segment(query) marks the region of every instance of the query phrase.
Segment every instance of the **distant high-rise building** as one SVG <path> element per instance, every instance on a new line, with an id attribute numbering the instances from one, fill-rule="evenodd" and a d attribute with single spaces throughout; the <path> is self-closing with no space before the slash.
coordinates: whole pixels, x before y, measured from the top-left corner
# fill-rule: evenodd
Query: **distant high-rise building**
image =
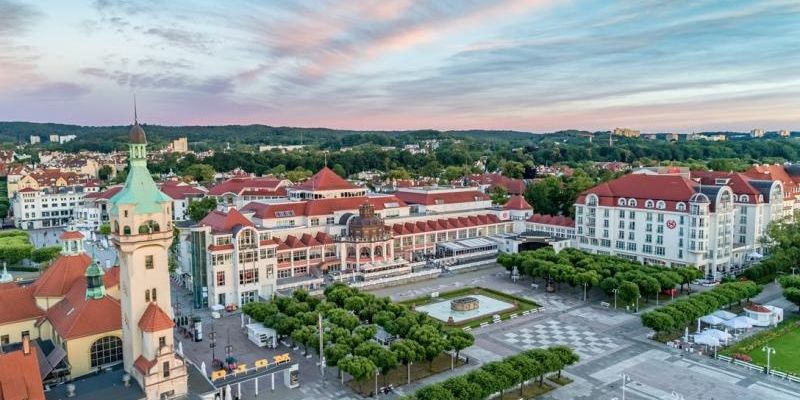
<path id="1" fill-rule="evenodd" d="M 760 128 L 757 128 L 750 131 L 750 137 L 753 138 L 762 138 L 765 134 L 765 130 Z"/>
<path id="2" fill-rule="evenodd" d="M 41 143 L 41 137 L 37 135 L 31 135 L 30 138 L 30 143 L 33 144 Z"/>
<path id="3" fill-rule="evenodd" d="M 783 129 L 785 130 L 779 130 L 779 135 L 782 137 L 790 137 L 791 135 L 791 131 Z"/>
<path id="4" fill-rule="evenodd" d="M 631 129 L 627 128 L 615 128 L 613 132 L 614 136 L 620 136 L 632 138 L 636 138 L 640 137 L 641 132 L 638 130 Z"/>
<path id="5" fill-rule="evenodd" d="M 188 152 L 188 142 L 186 137 L 182 137 L 172 141 L 170 144 L 169 149 L 170 152 L 184 153 Z"/>

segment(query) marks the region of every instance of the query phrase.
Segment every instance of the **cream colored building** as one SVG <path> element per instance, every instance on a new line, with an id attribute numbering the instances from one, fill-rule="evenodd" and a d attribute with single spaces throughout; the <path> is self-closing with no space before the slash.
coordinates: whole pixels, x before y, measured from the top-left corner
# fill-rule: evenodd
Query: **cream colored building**
<path id="1" fill-rule="evenodd" d="M 169 150 L 171 152 L 185 153 L 188 152 L 188 141 L 186 137 L 182 137 L 184 138 L 179 138 L 174 140 L 170 143 Z"/>

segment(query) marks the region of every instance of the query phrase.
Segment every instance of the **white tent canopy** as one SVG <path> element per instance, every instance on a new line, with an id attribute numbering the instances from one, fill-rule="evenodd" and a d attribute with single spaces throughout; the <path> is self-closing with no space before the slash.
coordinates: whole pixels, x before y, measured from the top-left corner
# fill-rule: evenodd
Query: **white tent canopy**
<path id="1" fill-rule="evenodd" d="M 734 329 L 748 329 L 753 327 L 755 321 L 748 317 L 744 316 L 740 316 L 731 319 L 725 322 L 724 325 Z"/>
<path id="2" fill-rule="evenodd" d="M 700 318 L 700 321 L 707 324 L 712 325 L 718 325 L 723 324 L 726 320 L 717 316 L 713 314 L 709 314 Z"/>
<path id="3" fill-rule="evenodd" d="M 694 342 L 697 344 L 701 344 L 711 346 L 719 346 L 720 344 L 720 340 L 715 337 L 711 335 L 701 334 L 699 334 L 694 336 Z"/>
<path id="4" fill-rule="evenodd" d="M 704 331 L 703 330 L 702 335 L 705 335 L 712 336 L 720 340 L 726 342 L 732 338 L 732 335 L 726 332 L 722 331 L 718 329 L 708 329 Z"/>
<path id="5" fill-rule="evenodd" d="M 728 320 L 736 317 L 736 314 L 723 310 L 718 310 L 711 314 L 712 315 L 716 316 L 724 320 Z"/>

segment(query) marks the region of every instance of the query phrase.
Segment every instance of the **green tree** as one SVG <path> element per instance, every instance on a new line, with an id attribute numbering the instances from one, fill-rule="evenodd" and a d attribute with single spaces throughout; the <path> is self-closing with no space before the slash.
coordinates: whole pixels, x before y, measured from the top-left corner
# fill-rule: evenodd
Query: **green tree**
<path id="1" fill-rule="evenodd" d="M 351 350 L 347 345 L 340 343 L 335 343 L 324 348 L 324 353 L 325 357 L 326 365 L 330 367 L 337 366 L 339 361 L 344 358 L 350 354 Z M 338 369 L 339 376 L 341 377 L 341 369 Z"/>
<path id="2" fill-rule="evenodd" d="M 309 170 L 298 166 L 298 167 L 290 171 L 286 172 L 285 177 L 289 180 L 293 182 L 300 182 L 305 180 L 312 176 L 313 173 Z"/>
<path id="3" fill-rule="evenodd" d="M 442 384 L 436 383 L 424 387 L 418 390 L 415 394 L 416 400 L 454 400 L 458 399 L 448 390 Z"/>
<path id="4" fill-rule="evenodd" d="M 620 285 L 618 294 L 618 298 L 623 304 L 630 305 L 640 297 L 639 287 L 635 283 L 628 281 L 623 281 Z"/>
<path id="5" fill-rule="evenodd" d="M 410 385 L 411 377 L 410 367 L 411 363 L 424 360 L 425 348 L 423 347 L 415 341 L 408 339 L 396 339 L 390 345 L 390 350 L 395 353 L 397 360 L 407 368 L 407 381 Z"/>
<path id="6" fill-rule="evenodd" d="M 519 377 L 517 381 L 519 385 L 520 396 L 523 396 L 523 388 L 524 382 L 540 375 L 545 372 L 541 370 L 541 367 L 536 360 L 530 358 L 523 354 L 521 354 L 510 358 L 506 360 L 515 370 L 519 372 Z"/>
<path id="7" fill-rule="evenodd" d="M 485 365 L 481 368 L 492 374 L 499 380 L 501 388 L 500 391 L 500 398 L 502 399 L 504 394 L 504 390 L 521 381 L 521 373 L 518 371 L 509 363 L 501 361 L 497 361 L 485 364 Z"/>
<path id="8" fill-rule="evenodd" d="M 107 235 L 106 236 L 111 234 L 111 226 L 108 224 L 104 224 L 100 226 L 98 230 L 100 234 L 105 235 Z"/>
<path id="9" fill-rule="evenodd" d="M 347 174 L 345 168 L 340 164 L 335 164 L 332 168 L 332 169 L 338 176 L 346 178 L 347 176 Z"/>
<path id="10" fill-rule="evenodd" d="M 447 332 L 447 339 L 449 343 L 449 347 L 456 351 L 456 358 L 458 358 L 461 350 L 468 348 L 474 344 L 474 339 L 473 335 L 460 329 L 454 329 Z"/>
<path id="11" fill-rule="evenodd" d="M 507 161 L 502 163 L 501 171 L 504 176 L 511 178 L 522 178 L 524 174 L 525 166 L 521 162 L 511 161 Z"/>
<path id="12" fill-rule="evenodd" d="M 396 168 L 391 170 L 387 173 L 387 178 L 390 179 L 398 179 L 403 180 L 412 178 L 410 174 L 405 168 L 401 167 L 400 168 Z"/>
<path id="13" fill-rule="evenodd" d="M 359 356 L 349 356 L 339 360 L 338 367 L 343 371 L 351 375 L 359 384 L 359 388 L 363 393 L 363 384 L 365 379 L 373 376 L 377 370 L 377 368 L 374 363 L 365 357 Z"/>
<path id="14" fill-rule="evenodd" d="M 102 181 L 107 181 L 111 176 L 113 172 L 113 169 L 108 165 L 103 165 L 98 171 L 98 178 Z"/>
<path id="15" fill-rule="evenodd" d="M 425 355 L 424 359 L 429 362 L 429 370 L 432 370 L 432 361 L 442 353 L 447 348 L 448 344 L 445 338 L 440 333 L 434 325 L 418 325 L 411 328 L 409 332 L 408 337 L 421 345 L 425 350 Z"/>
<path id="16" fill-rule="evenodd" d="M 52 247 L 47 247 L 36 249 L 32 251 L 30 257 L 31 261 L 38 263 L 43 263 L 48 262 L 58 256 L 62 250 L 60 246 L 50 246 Z"/>
<path id="17" fill-rule="evenodd" d="M 25 259 L 30 257 L 34 247 L 29 241 L 27 233 L 23 231 L 12 230 L 4 232 L 0 235 L 0 262 L 5 262 L 11 265 L 16 264 Z"/>
<path id="18" fill-rule="evenodd" d="M 643 325 L 657 332 L 663 332 L 675 329 L 675 321 L 668 313 L 655 310 L 642 314 L 641 318 Z"/>
<path id="19" fill-rule="evenodd" d="M 505 187 L 501 186 L 495 186 L 491 191 L 490 196 L 494 204 L 503 205 L 509 200 L 508 191 Z"/>
<path id="20" fill-rule="evenodd" d="M 190 200 L 189 204 L 187 208 L 187 213 L 190 218 L 194 221 L 198 222 L 200 221 L 213 210 L 217 207 L 217 199 L 213 197 L 206 197 L 198 200 Z"/>
<path id="21" fill-rule="evenodd" d="M 558 346 L 550 347 L 548 350 L 557 357 L 560 361 L 560 366 L 558 369 L 558 379 L 562 378 L 561 377 L 561 372 L 565 366 L 572 365 L 580 361 L 580 356 L 571 348 L 567 346 L 560 345 Z"/>
<path id="22" fill-rule="evenodd" d="M 464 400 L 479 400 L 483 398 L 482 393 L 482 388 L 476 383 L 472 382 L 465 376 L 457 376 L 442 382 L 442 386 L 450 392 L 455 399 Z"/>
<path id="23" fill-rule="evenodd" d="M 304 351 L 304 355 L 308 355 L 308 344 L 310 343 L 316 332 L 316 330 L 310 326 L 304 325 L 299 328 L 294 330 L 291 334 L 292 341 L 296 344 L 302 344 Z"/>
<path id="24" fill-rule="evenodd" d="M 785 298 L 800 308 L 800 292 L 800 288 L 793 287 L 789 287 L 789 288 L 784 289 L 783 294 Z M 798 310 L 800 313 L 800 309 Z"/>
<path id="25" fill-rule="evenodd" d="M 182 174 L 186 177 L 193 179 L 199 182 L 209 182 L 213 180 L 215 173 L 214 167 L 210 165 L 204 164 L 192 164 L 185 168 Z"/>

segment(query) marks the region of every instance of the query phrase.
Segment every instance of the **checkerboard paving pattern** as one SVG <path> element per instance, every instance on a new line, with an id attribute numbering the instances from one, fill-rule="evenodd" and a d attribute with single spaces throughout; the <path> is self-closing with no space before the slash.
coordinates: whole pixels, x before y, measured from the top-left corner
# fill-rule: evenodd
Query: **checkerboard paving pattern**
<path id="1" fill-rule="evenodd" d="M 504 341 L 516 347 L 526 350 L 537 348 L 543 348 L 556 345 L 566 345 L 571 347 L 580 354 L 583 359 L 590 358 L 620 347 L 613 339 L 585 328 L 567 324 L 554 320 L 548 320 L 541 324 L 505 333 L 503 337 Z"/>

